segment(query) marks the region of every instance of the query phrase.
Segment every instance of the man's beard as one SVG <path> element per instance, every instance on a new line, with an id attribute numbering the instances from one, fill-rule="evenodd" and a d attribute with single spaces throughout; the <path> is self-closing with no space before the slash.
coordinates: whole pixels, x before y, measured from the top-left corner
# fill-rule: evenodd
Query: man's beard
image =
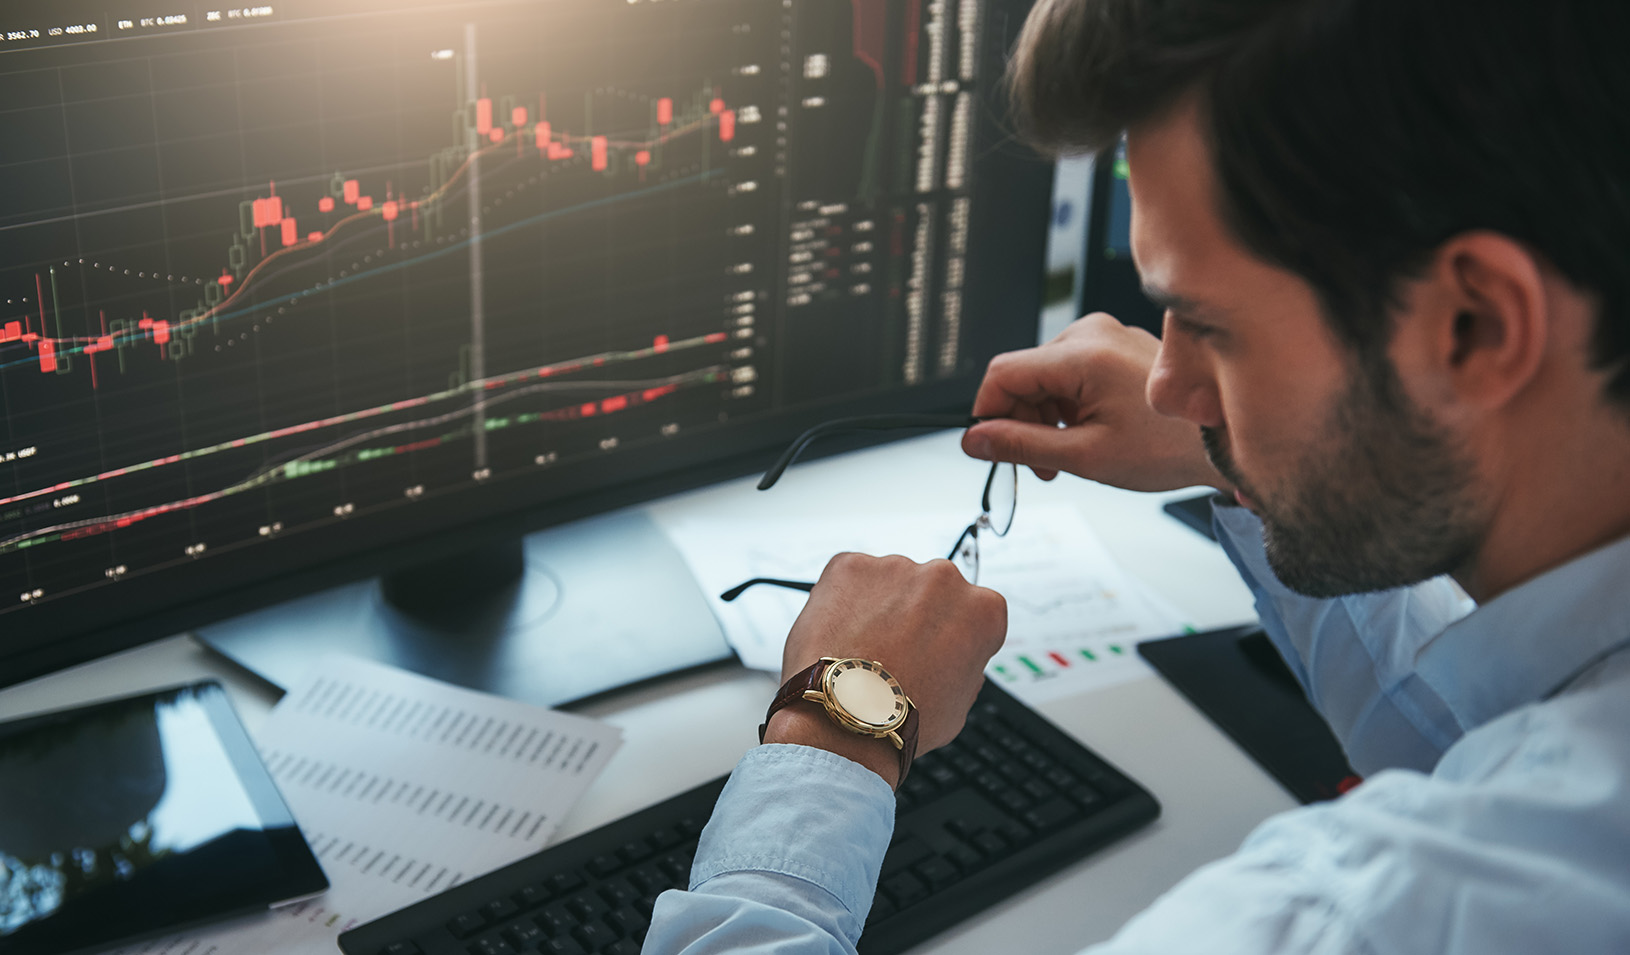
<path id="1" fill-rule="evenodd" d="M 1331 411 L 1322 443 L 1309 447 L 1290 473 L 1275 481 L 1269 494 L 1259 493 L 1236 469 L 1221 430 L 1202 427 L 1202 440 L 1211 463 L 1251 501 L 1263 521 L 1267 561 L 1283 584 L 1300 594 L 1320 598 L 1406 586 L 1465 566 L 1475 554 L 1485 525 L 1471 496 L 1474 469 L 1447 434 L 1407 401 L 1390 367 L 1367 361 Z"/>

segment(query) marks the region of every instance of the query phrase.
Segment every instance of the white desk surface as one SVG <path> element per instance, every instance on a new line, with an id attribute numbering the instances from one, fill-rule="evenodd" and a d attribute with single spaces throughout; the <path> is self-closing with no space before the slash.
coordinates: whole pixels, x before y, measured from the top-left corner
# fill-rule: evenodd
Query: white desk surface
<path id="1" fill-rule="evenodd" d="M 1067 953 L 1104 938 L 1193 868 L 1230 852 L 1266 816 L 1295 806 L 1294 800 L 1188 703 L 1156 677 L 1039 706 L 1043 713 L 1146 786 L 1164 806 L 1161 818 L 1140 832 L 1056 874 L 917 948 L 920 953 Z M 626 744 L 566 821 L 559 837 L 572 836 L 726 772 L 749 746 L 776 683 L 771 676 L 726 664 L 599 698 L 574 710 L 621 726 Z M 747 478 L 652 503 L 652 511 L 738 519 L 824 512 L 837 520 L 863 521 L 871 514 L 965 505 L 973 518 L 986 465 L 963 457 L 952 434 L 938 434 L 797 466 L 771 492 L 759 494 Z M 1254 617 L 1249 594 L 1218 547 L 1160 512 L 1160 503 L 1179 494 L 1136 495 L 1065 476 L 1047 484 L 1021 472 L 1017 520 L 1034 501 L 1076 504 L 1124 568 L 1152 586 L 1201 628 L 1231 625 Z M 276 701 L 276 691 L 184 634 L 0 691 L 0 718 L 211 676 L 223 680 L 252 734 Z"/>

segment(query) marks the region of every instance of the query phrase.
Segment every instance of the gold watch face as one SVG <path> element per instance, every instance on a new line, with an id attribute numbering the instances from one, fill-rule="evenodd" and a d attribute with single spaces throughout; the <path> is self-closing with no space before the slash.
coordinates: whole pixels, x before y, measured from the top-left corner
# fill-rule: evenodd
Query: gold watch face
<path id="1" fill-rule="evenodd" d="M 873 661 L 852 658 L 837 661 L 828 667 L 822 678 L 822 689 L 833 713 L 842 724 L 855 731 L 880 736 L 897 729 L 904 722 L 909 711 L 909 701 L 899 683 L 879 664 Z"/>

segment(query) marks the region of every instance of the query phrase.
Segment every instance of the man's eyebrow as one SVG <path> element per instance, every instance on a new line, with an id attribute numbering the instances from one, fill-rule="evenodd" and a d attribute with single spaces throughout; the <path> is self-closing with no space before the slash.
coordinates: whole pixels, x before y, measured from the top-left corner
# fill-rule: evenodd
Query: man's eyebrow
<path id="1" fill-rule="evenodd" d="M 1146 283 L 1141 286 L 1142 293 L 1161 310 L 1172 310 L 1194 318 L 1223 317 L 1225 312 L 1217 307 L 1173 292 L 1160 286 Z"/>

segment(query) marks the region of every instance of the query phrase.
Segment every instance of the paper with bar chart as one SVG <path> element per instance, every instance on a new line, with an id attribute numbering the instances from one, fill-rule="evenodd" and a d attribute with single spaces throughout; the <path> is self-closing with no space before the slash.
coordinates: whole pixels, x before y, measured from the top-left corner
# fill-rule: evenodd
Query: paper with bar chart
<path id="1" fill-rule="evenodd" d="M 1008 602 L 1008 639 L 987 670 L 993 680 L 1030 701 L 1094 690 L 1150 673 L 1133 648 L 1138 640 L 1181 632 L 1186 624 L 1176 610 L 1119 567 L 1078 510 L 1066 504 L 1021 509 L 1008 536 L 981 542 L 980 584 L 1001 592 Z M 746 665 L 779 674 L 785 637 L 806 599 L 802 593 L 774 586 L 753 587 L 732 603 L 719 600 L 717 594 L 749 578 L 764 577 L 813 581 L 835 553 L 902 554 L 920 562 L 946 556 L 969 515 L 962 512 L 932 512 L 873 517 L 851 521 L 792 519 L 733 523 L 717 518 L 664 518 L 663 524 L 710 599 L 728 640 Z"/>
<path id="2" fill-rule="evenodd" d="M 332 885 L 326 894 L 247 921 L 173 936 L 128 951 L 158 954 L 194 952 L 333 953 L 338 933 L 530 854 L 546 846 L 562 820 L 621 745 L 620 730 L 603 723 L 460 688 L 372 662 L 336 655 L 316 661 L 305 679 L 284 696 L 256 736 L 255 743 Z"/>
<path id="3" fill-rule="evenodd" d="M 462 513 L 539 499 L 538 482 L 581 482 L 551 495 L 597 487 L 587 462 L 634 460 L 651 472 L 665 449 L 752 416 L 967 372 L 958 315 L 968 230 L 971 133 L 980 2 L 689 0 L 495 0 L 474 5 L 289 1 L 202 20 L 121 19 L 116 30 L 0 46 L 0 168 L 6 196 L 0 225 L 0 615 L 151 574 L 181 574 L 292 553 L 294 539 L 358 550 L 392 543 L 389 520 L 409 508 L 416 526 L 456 527 Z"/>

